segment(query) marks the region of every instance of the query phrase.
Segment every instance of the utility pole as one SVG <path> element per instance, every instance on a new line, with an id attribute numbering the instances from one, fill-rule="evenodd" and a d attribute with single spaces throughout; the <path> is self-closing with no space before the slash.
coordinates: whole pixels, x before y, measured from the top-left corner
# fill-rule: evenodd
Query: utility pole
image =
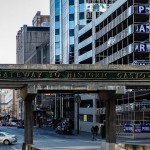
<path id="1" fill-rule="evenodd" d="M 76 95 L 75 98 L 75 103 L 77 103 L 77 134 L 79 134 L 79 109 L 81 100 L 81 96 L 80 95 Z"/>

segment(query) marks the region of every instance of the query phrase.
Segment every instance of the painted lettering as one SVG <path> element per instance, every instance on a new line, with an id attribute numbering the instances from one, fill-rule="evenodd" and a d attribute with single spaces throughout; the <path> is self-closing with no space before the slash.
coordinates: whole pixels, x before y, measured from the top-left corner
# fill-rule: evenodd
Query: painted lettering
<path id="1" fill-rule="evenodd" d="M 27 78 L 30 77 L 30 72 L 24 72 L 23 74 L 25 75 L 23 76 Z"/>
<path id="2" fill-rule="evenodd" d="M 20 72 L 18 72 L 16 73 L 17 77 L 18 78 L 22 77 L 21 76 Z"/>
<path id="3" fill-rule="evenodd" d="M 3 77 L 6 78 L 8 78 L 8 76 L 7 72 L 4 72 L 4 73 Z"/>
<path id="4" fill-rule="evenodd" d="M 41 78 L 42 72 L 37 72 L 38 76 L 38 78 Z"/>
<path id="5" fill-rule="evenodd" d="M 36 77 L 35 72 L 32 72 L 31 74 L 31 78 L 35 78 Z"/>

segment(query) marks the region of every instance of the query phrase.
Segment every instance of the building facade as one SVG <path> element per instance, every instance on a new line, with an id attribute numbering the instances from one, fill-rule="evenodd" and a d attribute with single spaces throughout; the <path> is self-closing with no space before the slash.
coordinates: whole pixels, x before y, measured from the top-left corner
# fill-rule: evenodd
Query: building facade
<path id="1" fill-rule="evenodd" d="M 149 65 L 150 61 L 150 50 L 149 46 L 150 34 L 149 16 L 150 12 L 150 4 L 149 0 L 136 0 L 132 1 L 128 0 L 118 0 L 104 13 L 98 17 L 96 15 L 96 10 L 93 14 L 94 19 L 82 29 L 78 24 L 75 28 L 75 63 L 78 64 L 112 64 L 117 64 L 140 65 Z M 149 97 L 138 97 L 137 99 L 135 94 L 134 98 L 129 98 L 125 101 L 123 100 L 118 103 L 116 108 L 117 114 L 117 120 L 118 132 L 128 132 L 121 135 L 126 135 L 130 132 L 133 132 L 129 137 L 134 137 L 138 134 L 132 134 L 138 132 L 142 132 L 141 126 L 131 126 L 131 124 L 143 124 L 145 129 L 150 122 L 150 116 L 148 115 L 149 111 Z M 99 102 L 101 108 L 95 107 L 96 113 L 97 122 L 102 124 L 105 119 L 105 105 L 103 102 Z M 135 131 L 126 131 L 126 127 L 131 127 L 130 129 L 135 127 Z M 133 93 L 137 94 L 132 89 L 129 95 Z M 140 108 L 135 109 L 137 104 Z M 84 112 L 85 115 L 88 112 Z"/>
<path id="2" fill-rule="evenodd" d="M 75 36 L 75 34 L 78 34 L 78 31 L 75 31 L 75 26 L 78 26 L 80 30 L 81 29 L 85 26 L 86 29 L 88 25 L 92 20 L 93 14 L 93 10 L 95 11 L 96 17 L 100 16 L 102 14 L 107 11 L 107 9 L 117 0 L 65 0 L 51 0 L 50 3 L 50 55 L 50 63 L 53 64 L 66 64 L 77 63 L 73 60 L 76 60 L 78 56 L 74 54 L 75 50 L 75 45 L 78 40 Z M 93 122 L 86 122 L 87 126 L 86 128 L 85 124 L 86 123 L 81 121 L 80 124 L 80 130 L 87 131 L 89 132 L 92 125 L 96 123 L 95 120 L 93 124 Z M 91 99 L 92 96 L 93 98 L 93 102 L 95 102 L 95 95 L 90 94 L 92 95 L 90 97 L 86 95 L 81 97 L 82 102 L 83 104 L 86 100 L 85 96 L 87 99 Z M 90 110 L 86 112 L 94 112 L 95 106 L 94 109 L 90 106 L 91 107 L 87 108 L 83 106 L 80 110 L 85 112 L 85 108 Z M 75 120 L 77 120 L 77 105 L 74 106 L 76 106 L 75 111 Z M 92 120 L 93 118 L 94 117 L 90 114 L 91 117 L 87 116 L 87 120 Z M 84 116 L 80 115 L 80 120 L 83 120 Z"/>
<path id="3" fill-rule="evenodd" d="M 79 24 L 81 28 L 82 27 L 89 23 L 92 19 L 92 15 L 93 7 L 95 6 L 96 11 L 97 9 L 96 15 L 98 16 L 102 13 L 106 11 L 109 6 L 117 0 L 105 0 L 107 1 L 101 0 L 56 0 L 51 0 L 50 3 L 50 31 L 50 63 L 53 64 L 69 64 L 74 63 L 74 46 L 75 42 L 74 31 L 74 27 Z M 98 10 L 97 8 L 98 5 Z"/>
<path id="4" fill-rule="evenodd" d="M 24 25 L 18 32 L 16 38 L 16 59 L 17 64 L 35 64 L 37 63 L 37 59 L 36 54 L 37 53 L 36 48 L 39 46 L 49 38 L 49 27 L 30 27 L 26 25 Z"/>

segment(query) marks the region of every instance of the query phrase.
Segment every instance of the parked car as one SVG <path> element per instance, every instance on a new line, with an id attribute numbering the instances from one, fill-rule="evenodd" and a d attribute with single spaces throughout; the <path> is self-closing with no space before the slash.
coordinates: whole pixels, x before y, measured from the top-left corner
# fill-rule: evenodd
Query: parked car
<path id="1" fill-rule="evenodd" d="M 7 145 L 17 142 L 17 138 L 16 135 L 12 135 L 6 132 L 0 132 L 0 143 L 4 143 L 2 144 Z"/>

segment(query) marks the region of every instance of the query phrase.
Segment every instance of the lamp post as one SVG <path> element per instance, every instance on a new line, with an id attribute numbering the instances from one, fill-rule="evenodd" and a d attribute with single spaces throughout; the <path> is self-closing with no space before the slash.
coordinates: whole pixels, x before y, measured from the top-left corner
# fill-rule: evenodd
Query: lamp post
<path id="1" fill-rule="evenodd" d="M 80 95 L 76 95 L 75 98 L 75 103 L 77 103 L 77 134 L 79 134 L 79 108 L 81 100 L 81 96 Z"/>

